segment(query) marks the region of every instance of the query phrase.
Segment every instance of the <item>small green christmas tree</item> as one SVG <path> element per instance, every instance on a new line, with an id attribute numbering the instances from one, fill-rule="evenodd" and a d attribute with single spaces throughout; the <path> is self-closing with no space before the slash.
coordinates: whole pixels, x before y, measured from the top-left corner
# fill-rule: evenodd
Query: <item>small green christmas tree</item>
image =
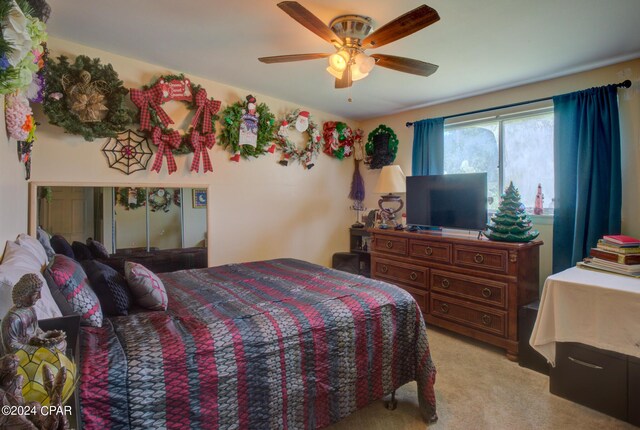
<path id="1" fill-rule="evenodd" d="M 510 184 L 502 195 L 498 210 L 495 215 L 491 217 L 491 224 L 487 225 L 487 230 L 482 233 L 491 240 L 513 242 L 528 242 L 534 240 L 540 233 L 536 230 L 531 231 L 532 227 L 530 219 L 521 203 L 519 193 L 511 181 Z"/>

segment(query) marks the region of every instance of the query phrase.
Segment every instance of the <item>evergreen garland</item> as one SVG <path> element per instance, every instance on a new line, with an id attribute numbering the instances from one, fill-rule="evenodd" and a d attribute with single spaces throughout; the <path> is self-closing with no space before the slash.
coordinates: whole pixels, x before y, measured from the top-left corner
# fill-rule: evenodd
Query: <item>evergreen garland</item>
<path id="1" fill-rule="evenodd" d="M 45 70 L 46 86 L 44 104 L 44 111 L 48 118 L 50 123 L 62 127 L 68 133 L 83 136 L 85 140 L 92 141 L 96 138 L 105 137 L 114 137 L 131 123 L 133 118 L 133 111 L 124 105 L 128 90 L 123 86 L 123 82 L 119 80 L 118 75 L 110 64 L 102 65 L 98 58 L 91 59 L 84 55 L 78 55 L 72 65 L 66 56 L 59 56 L 57 62 L 48 58 Z M 80 74 L 83 70 L 89 72 L 93 81 L 103 81 L 107 84 L 104 89 L 105 99 L 105 105 L 108 109 L 107 115 L 103 120 L 96 122 L 82 122 L 75 113 L 71 111 L 68 99 L 65 94 L 62 82 L 63 76 L 67 75 L 75 82 L 80 82 Z"/>
<path id="2" fill-rule="evenodd" d="M 399 141 L 394 131 L 388 126 L 381 124 L 369 134 L 365 149 L 367 156 L 371 159 L 369 167 L 372 169 L 377 169 L 392 164 L 395 159 L 397 153 Z M 387 139 L 387 147 L 376 151 L 375 141 L 378 139 Z"/>
<path id="3" fill-rule="evenodd" d="M 482 233 L 491 240 L 511 242 L 528 242 L 534 240 L 539 234 L 538 230 L 530 231 L 532 228 L 531 220 L 521 203 L 519 192 L 514 186 L 511 181 L 510 184 L 502 195 L 498 210 L 491 219 L 492 224 L 487 225 L 487 230 Z"/>
<path id="4" fill-rule="evenodd" d="M 275 134 L 277 127 L 274 116 L 265 103 L 259 103 L 256 107 L 256 111 L 259 115 L 258 126 L 257 142 L 255 147 L 248 145 L 239 145 L 239 134 L 242 117 L 247 110 L 248 101 L 244 101 L 230 105 L 221 113 L 223 120 L 223 126 L 218 142 L 224 148 L 229 150 L 234 153 L 239 151 L 242 158 L 257 157 L 266 153 L 272 142 L 276 140 Z"/>
<path id="5" fill-rule="evenodd" d="M 191 137 L 193 130 L 191 126 L 191 118 L 187 118 L 189 125 L 187 131 L 181 135 L 181 142 L 180 146 L 172 151 L 175 155 L 187 154 L 193 152 L 193 148 L 191 145 Z M 187 101 L 182 101 L 191 112 L 195 112 L 198 108 L 196 101 L 196 96 L 198 92 L 202 87 L 189 80 L 192 94 L 191 100 Z M 159 126 L 163 131 L 163 133 L 169 133 L 172 129 L 164 125 L 153 108 L 149 106 L 150 120 L 152 127 Z M 182 81 L 186 79 L 182 73 L 178 75 L 163 75 L 150 84 L 142 87 L 146 91 L 153 87 L 162 79 L 166 82 L 170 82 L 174 80 L 178 80 Z M 211 116 L 212 133 L 215 134 L 215 127 L 219 116 L 216 114 Z M 202 132 L 203 121 L 199 121 L 197 131 Z M 136 113 L 135 122 L 140 123 L 140 112 Z M 149 130 L 144 133 L 151 139 L 152 137 L 152 130 Z"/>

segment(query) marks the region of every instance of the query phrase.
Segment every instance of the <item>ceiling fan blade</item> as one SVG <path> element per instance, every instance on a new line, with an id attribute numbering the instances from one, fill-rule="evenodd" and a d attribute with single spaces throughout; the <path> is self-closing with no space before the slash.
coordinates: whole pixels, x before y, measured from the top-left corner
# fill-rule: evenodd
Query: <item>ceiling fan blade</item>
<path id="1" fill-rule="evenodd" d="M 308 54 L 295 54 L 275 56 L 261 57 L 257 59 L 263 63 L 270 64 L 277 63 L 298 61 L 319 59 L 328 57 L 332 54 L 328 53 L 312 53 Z"/>
<path id="2" fill-rule="evenodd" d="M 336 89 L 340 89 L 347 88 L 352 86 L 351 71 L 349 67 L 347 67 L 343 73 L 343 75 L 341 79 L 336 78 L 335 83 L 335 87 Z"/>
<path id="3" fill-rule="evenodd" d="M 335 34 L 327 25 L 296 1 L 284 1 L 277 4 L 277 6 L 299 23 L 326 41 L 335 45 L 336 46 L 341 46 L 343 42 L 340 37 Z"/>
<path id="4" fill-rule="evenodd" d="M 387 44 L 407 36 L 438 21 L 440 18 L 437 12 L 432 8 L 426 5 L 422 5 L 400 16 L 381 27 L 365 38 L 362 42 L 362 49 L 376 48 Z"/>
<path id="5" fill-rule="evenodd" d="M 439 66 L 430 63 L 408 58 L 382 54 L 373 54 L 370 56 L 376 59 L 376 65 L 379 66 L 407 73 L 423 76 L 429 76 L 436 72 Z"/>

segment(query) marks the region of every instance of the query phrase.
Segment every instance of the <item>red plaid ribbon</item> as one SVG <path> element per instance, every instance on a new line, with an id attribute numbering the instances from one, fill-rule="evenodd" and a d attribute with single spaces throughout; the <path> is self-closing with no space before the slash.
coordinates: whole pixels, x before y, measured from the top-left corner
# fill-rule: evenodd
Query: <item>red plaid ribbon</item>
<path id="1" fill-rule="evenodd" d="M 151 125 L 149 107 L 154 108 L 159 120 L 166 126 L 174 123 L 161 106 L 162 102 L 162 88 L 157 84 L 148 90 L 130 89 L 130 97 L 132 101 L 140 110 L 140 120 L 141 130 L 151 130 Z"/>
<path id="2" fill-rule="evenodd" d="M 194 130 L 191 136 L 191 144 L 194 150 L 194 156 L 190 170 L 193 171 L 199 172 L 200 158 L 202 153 L 203 174 L 208 171 L 213 172 L 212 166 L 207 149 L 211 149 L 215 143 L 215 135 L 211 134 L 201 135 L 198 131 Z"/>
<path id="3" fill-rule="evenodd" d="M 213 99 L 213 98 L 209 100 L 205 89 L 200 89 L 196 95 L 195 101 L 198 108 L 194 116 L 191 124 L 194 129 L 197 127 L 201 114 L 203 119 L 202 132 L 205 133 L 211 133 L 212 131 L 211 117 L 215 115 L 219 110 L 221 106 L 221 102 Z"/>
<path id="4" fill-rule="evenodd" d="M 177 149 L 181 143 L 181 138 L 179 132 L 176 130 L 171 130 L 167 133 L 164 133 L 160 127 L 156 127 L 153 129 L 152 138 L 153 142 L 158 148 L 154 162 L 151 170 L 160 173 L 162 166 L 164 157 L 166 156 L 167 162 L 167 166 L 169 174 L 174 173 L 177 169 L 176 163 L 172 153 L 172 149 Z"/>

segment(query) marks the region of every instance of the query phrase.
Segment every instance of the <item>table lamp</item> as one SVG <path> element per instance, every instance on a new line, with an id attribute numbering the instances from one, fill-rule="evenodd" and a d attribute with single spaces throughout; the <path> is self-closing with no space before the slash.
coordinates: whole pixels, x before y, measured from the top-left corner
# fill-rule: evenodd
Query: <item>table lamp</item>
<path id="1" fill-rule="evenodd" d="M 396 165 L 389 165 L 383 167 L 377 182 L 374 192 L 382 195 L 378 202 L 381 211 L 382 221 L 380 228 L 389 228 L 388 222 L 395 227 L 397 224 L 395 220 L 395 214 L 401 210 L 404 206 L 404 202 L 398 194 L 406 192 L 406 178 L 400 166 Z M 399 205 L 395 208 L 392 206 Z"/>

